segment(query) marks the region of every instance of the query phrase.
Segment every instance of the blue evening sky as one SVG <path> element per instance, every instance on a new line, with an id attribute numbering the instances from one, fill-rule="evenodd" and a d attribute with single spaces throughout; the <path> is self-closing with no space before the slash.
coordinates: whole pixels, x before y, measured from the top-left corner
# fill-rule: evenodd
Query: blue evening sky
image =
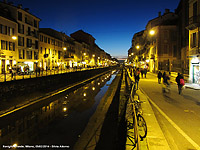
<path id="1" fill-rule="evenodd" d="M 42 28 L 50 28 L 54 29 L 58 31 L 62 31 L 69 35 L 74 32 L 81 29 L 86 32 L 92 35 L 96 40 L 97 45 L 108 53 L 115 57 L 127 57 L 128 50 L 131 46 L 131 41 L 134 34 L 144 29 L 148 21 L 158 16 L 158 12 L 161 11 L 163 15 L 166 8 L 173 12 L 177 7 L 180 0 L 11 0 L 15 5 L 22 4 L 23 8 L 29 8 L 31 13 L 35 15 L 41 19 L 40 26 Z"/>

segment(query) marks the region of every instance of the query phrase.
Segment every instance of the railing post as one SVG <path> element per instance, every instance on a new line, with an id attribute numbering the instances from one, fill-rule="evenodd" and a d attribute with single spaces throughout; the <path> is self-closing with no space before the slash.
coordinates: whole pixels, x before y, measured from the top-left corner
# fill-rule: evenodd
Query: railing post
<path id="1" fill-rule="evenodd" d="M 4 82 L 6 82 L 6 72 L 4 72 Z"/>

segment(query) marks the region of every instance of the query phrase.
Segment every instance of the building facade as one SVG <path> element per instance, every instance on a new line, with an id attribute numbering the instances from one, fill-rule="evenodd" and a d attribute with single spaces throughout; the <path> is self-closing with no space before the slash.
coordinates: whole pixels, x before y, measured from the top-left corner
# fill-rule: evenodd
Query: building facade
<path id="1" fill-rule="evenodd" d="M 189 0 L 189 24 L 187 27 L 187 28 L 189 31 L 189 69 L 189 80 L 191 83 L 195 83 L 200 84 L 200 51 L 199 47 L 200 41 L 200 29 L 199 31 L 200 23 L 200 0 Z"/>
<path id="2" fill-rule="evenodd" d="M 6 9 L 0 5 L 0 73 L 7 73 L 17 61 L 17 41 L 16 41 L 18 25 L 16 21 L 13 19 L 12 19 L 10 15 Z"/>
<path id="3" fill-rule="evenodd" d="M 38 60 L 38 55 L 39 51 L 38 46 L 38 37 L 39 25 L 40 19 L 32 14 L 30 13 L 28 8 L 22 9 L 22 5 L 15 6 L 11 3 L 7 3 L 5 0 L 4 2 L 0 2 L 0 7 L 5 10 L 10 14 L 10 18 L 16 22 L 17 24 L 17 31 L 16 29 L 17 34 L 16 34 L 18 42 L 17 41 L 18 44 L 16 46 L 16 55 L 13 55 L 14 61 L 10 65 L 11 67 L 15 61 L 16 63 L 16 64 L 21 66 L 22 72 L 25 65 L 28 65 L 30 71 L 34 71 L 34 67 Z"/>
<path id="4" fill-rule="evenodd" d="M 155 72 L 159 70 L 172 71 L 176 69 L 176 63 L 179 58 L 178 55 L 178 40 L 177 15 L 174 13 L 169 11 L 167 8 L 162 16 L 160 11 L 157 17 L 151 20 L 147 23 L 146 28 L 145 30 L 137 33 L 133 36 L 132 43 L 132 47 L 134 55 L 132 56 L 134 60 L 135 66 L 143 68 L 147 68 L 150 72 Z"/>

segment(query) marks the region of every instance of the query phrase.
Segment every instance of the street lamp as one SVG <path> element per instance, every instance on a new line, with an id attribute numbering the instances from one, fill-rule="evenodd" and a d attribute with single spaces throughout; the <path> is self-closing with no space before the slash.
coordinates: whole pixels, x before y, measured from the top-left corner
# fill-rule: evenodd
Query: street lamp
<path id="1" fill-rule="evenodd" d="M 12 36 L 13 41 L 14 40 L 17 40 L 17 36 Z"/>
<path id="2" fill-rule="evenodd" d="M 155 29 L 154 31 L 153 29 L 149 31 L 149 33 L 152 37 L 155 33 Z"/>
<path id="3" fill-rule="evenodd" d="M 67 50 L 67 48 L 65 47 L 63 47 L 63 50 Z"/>
<path id="4" fill-rule="evenodd" d="M 137 44 L 136 49 L 139 49 L 141 47 L 138 45 Z"/>

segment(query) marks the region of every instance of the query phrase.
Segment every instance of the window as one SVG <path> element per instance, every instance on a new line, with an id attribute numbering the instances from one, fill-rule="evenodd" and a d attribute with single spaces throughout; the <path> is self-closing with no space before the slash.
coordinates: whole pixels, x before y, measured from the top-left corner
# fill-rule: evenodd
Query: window
<path id="1" fill-rule="evenodd" d="M 58 59 L 62 58 L 61 57 L 61 51 L 58 51 Z"/>
<path id="2" fill-rule="evenodd" d="M 32 59 L 32 51 L 27 50 L 26 53 L 27 51 L 26 56 L 27 59 Z"/>
<path id="3" fill-rule="evenodd" d="M 32 28 L 28 27 L 27 35 L 31 35 L 31 29 Z"/>
<path id="4" fill-rule="evenodd" d="M 48 38 L 48 44 L 50 44 L 50 38 Z"/>
<path id="5" fill-rule="evenodd" d="M 20 12 L 18 12 L 18 20 L 22 21 L 22 13 Z"/>
<path id="6" fill-rule="evenodd" d="M 43 42 L 43 35 L 40 35 L 40 41 Z"/>
<path id="7" fill-rule="evenodd" d="M 38 21 L 34 20 L 34 27 L 38 28 L 37 27 L 37 22 Z"/>
<path id="8" fill-rule="evenodd" d="M 55 40 L 53 39 L 51 39 L 51 44 L 54 45 L 55 44 Z"/>
<path id="9" fill-rule="evenodd" d="M 44 42 L 47 43 L 47 37 L 44 36 Z"/>
<path id="10" fill-rule="evenodd" d="M 24 34 L 24 25 L 20 24 L 18 24 L 18 33 Z"/>
<path id="11" fill-rule="evenodd" d="M 18 45 L 20 46 L 24 46 L 24 37 L 18 36 Z"/>
<path id="12" fill-rule="evenodd" d="M 9 42 L 9 50 L 13 50 L 13 43 L 11 42 Z"/>
<path id="13" fill-rule="evenodd" d="M 40 51 L 41 55 L 42 54 L 43 50 L 41 46 Z"/>
<path id="14" fill-rule="evenodd" d="M 34 51 L 34 60 L 38 60 L 38 52 Z"/>
<path id="15" fill-rule="evenodd" d="M 30 47 L 28 48 L 32 47 L 32 39 L 28 39 L 27 37 L 27 47 Z"/>
<path id="16" fill-rule="evenodd" d="M 4 25 L 0 24 L 0 33 L 3 33 L 3 26 Z"/>
<path id="17" fill-rule="evenodd" d="M 39 41 L 35 40 L 35 49 L 38 49 L 38 42 Z"/>
<path id="18" fill-rule="evenodd" d="M 5 26 L 1 24 L 0 27 L 0 33 L 5 34 L 7 34 L 7 26 Z"/>
<path id="19" fill-rule="evenodd" d="M 196 32 L 190 35 L 190 44 L 191 48 L 198 46 L 197 45 L 197 41 Z"/>
<path id="20" fill-rule="evenodd" d="M 193 16 L 197 16 L 197 3 L 196 1 L 193 5 Z"/>
<path id="21" fill-rule="evenodd" d="M 7 45 L 6 47 L 6 41 L 2 40 L 1 41 L 1 49 L 6 50 Z"/>
<path id="22" fill-rule="evenodd" d="M 25 53 L 24 50 L 20 49 L 18 51 L 19 55 L 19 59 L 24 59 L 25 54 L 24 56 Z"/>

